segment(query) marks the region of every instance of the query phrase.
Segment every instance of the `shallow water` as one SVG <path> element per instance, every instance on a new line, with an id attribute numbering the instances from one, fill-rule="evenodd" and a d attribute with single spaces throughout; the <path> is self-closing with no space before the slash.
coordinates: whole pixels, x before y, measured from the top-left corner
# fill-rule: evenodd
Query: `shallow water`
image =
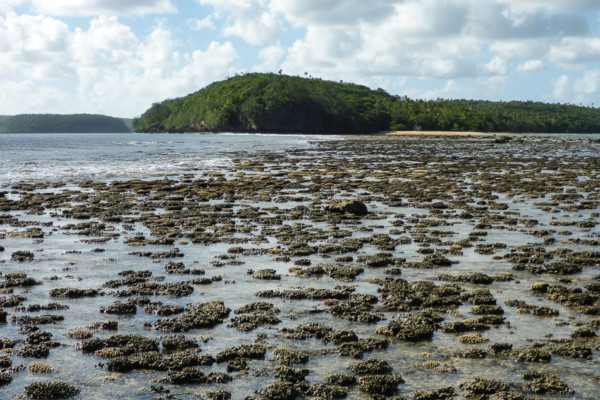
<path id="1" fill-rule="evenodd" d="M 56 369 L 48 375 L 14 371 L 13 382 L 0 388 L 0 393 L 7 398 L 23 394 L 25 385 L 42 380 L 65 380 L 81 388 L 80 399 L 160 398 L 149 390 L 152 385 L 164 385 L 177 398 L 206 398 L 208 391 L 227 390 L 238 400 L 274 382 L 275 348 L 293 348 L 311 353 L 308 363 L 291 366 L 311 370 L 306 380 L 311 384 L 324 383 L 327 375 L 346 372 L 358 360 L 338 354 L 336 346 L 316 339 L 300 340 L 286 338 L 281 330 L 316 321 L 338 330 L 352 330 L 361 338 L 390 339 L 389 348 L 364 353 L 362 357 L 386 360 L 406 382 L 398 386 L 399 394 L 409 397 L 415 391 L 454 387 L 457 399 L 466 394 L 458 385 L 475 377 L 502 380 L 515 392 L 534 397 L 595 399 L 599 389 L 598 337 L 574 341 L 593 350 L 590 359 L 573 359 L 553 354 L 550 363 L 518 362 L 513 355 L 478 359 L 457 357 L 458 353 L 507 341 L 514 349 L 532 345 L 548 346 L 548 339 L 570 339 L 571 332 L 599 318 L 582 313 L 582 308 L 560 304 L 530 291 L 531 284 L 542 282 L 580 288 L 597 280 L 599 265 L 584 265 L 582 272 L 571 275 L 536 274 L 514 269 L 515 264 L 503 257 L 524 244 L 535 244 L 550 250 L 597 251 L 599 246 L 573 243 L 577 239 L 591 240 L 600 238 L 597 224 L 600 146 L 594 136 L 527 136 L 497 145 L 492 137 L 336 137 L 221 135 L 99 135 L 82 138 L 70 135 L 0 136 L 3 159 L 0 182 L 4 195 L 0 236 L 2 275 L 20 271 L 44 283 L 28 288 L 16 287 L 13 292 L 28 297 L 23 306 L 53 302 L 69 305 L 66 311 L 23 312 L 7 309 L 9 322 L 0 326 L 0 337 L 26 340 L 10 316 L 49 314 L 65 316 L 64 322 L 39 326 L 62 345 L 51 350 L 48 358 L 39 360 L 9 353 L 13 366 L 43 361 Z M 115 289 L 103 288 L 105 296 L 76 299 L 51 298 L 47 292 L 55 288 L 99 289 L 123 270 L 149 271 L 166 282 L 185 282 L 193 276 L 165 273 L 163 266 L 170 260 L 141 257 L 129 253 L 166 251 L 179 247 L 186 268 L 204 268 L 207 279 L 222 274 L 222 280 L 208 285 L 193 285 L 195 291 L 186 297 L 147 296 L 168 305 L 184 305 L 220 300 L 233 311 L 250 302 L 267 301 L 278 307 L 280 323 L 241 332 L 229 326 L 228 320 L 212 329 L 193 329 L 185 337 L 198 340 L 203 354 L 214 355 L 235 345 L 253 343 L 264 333 L 268 349 L 264 360 L 248 360 L 248 371 L 232 372 L 233 383 L 176 385 L 160 381 L 165 372 L 142 370 L 114 374 L 97 365 L 108 361 L 76 349 L 81 340 L 68 338 L 67 333 L 99 321 L 118 320 L 118 332 L 96 332 L 93 337 L 138 334 L 161 341 L 170 334 L 143 327 L 163 317 L 145 313 L 140 305 L 133 317 L 99 313 L 99 308 L 127 298 L 114 297 Z M 502 308 L 506 322 L 480 332 L 490 341 L 480 344 L 462 344 L 457 338 L 463 334 L 445 333 L 437 327 L 432 339 L 413 343 L 375 333 L 376 329 L 411 313 L 381 310 L 380 286 L 371 280 L 386 277 L 385 268 L 369 268 L 356 258 L 381 252 L 371 238 L 380 234 L 411 238 L 410 243 L 396 243 L 391 253 L 410 262 L 420 262 L 427 248 L 443 254 L 451 245 L 466 239 L 475 247 L 462 246 L 462 254 L 445 254 L 455 265 L 429 269 L 401 263 L 401 278 L 409 282 L 430 281 L 439 286 L 452 283 L 434 279 L 441 274 L 462 275 L 481 273 L 490 276 L 512 275 L 512 281 L 497 280 L 490 284 L 457 283 L 464 293 L 487 288 Z M 290 271 L 297 259 L 308 258 L 312 266 L 334 262 L 335 254 L 320 252 L 307 256 L 291 256 L 289 262 L 272 254 L 235 256 L 243 265 L 212 265 L 232 247 L 288 250 L 295 242 L 311 245 L 340 244 L 339 230 L 366 241 L 358 251 L 346 253 L 355 259 L 337 264 L 363 266 L 364 272 L 348 283 L 327 276 L 303 278 Z M 380 301 L 373 310 L 387 319 L 371 325 L 334 317 L 323 300 L 292 300 L 255 297 L 258 291 L 315 288 L 333 289 L 342 285 L 353 285 L 355 293 L 377 295 Z M 535 394 L 523 388 L 523 375 L 531 370 L 557 376 L 575 392 L 563 395 Z M 322 212 L 323 206 L 335 199 L 359 198 L 369 206 L 369 217 L 347 218 Z M 558 316 L 540 318 L 504 304 L 514 299 L 560 311 Z M 435 309 L 445 323 L 477 317 L 471 313 L 472 305 L 464 302 L 455 309 Z M 150 239 L 172 237 L 175 245 L 128 246 L 125 240 L 140 234 Z M 154 182 L 145 188 L 83 185 L 83 181 L 109 182 L 140 179 Z M 69 224 L 104 221 L 106 228 L 90 236 L 65 229 Z M 247 271 L 273 268 L 282 280 L 255 280 Z M 45 222 L 43 240 L 19 237 L 19 233 Z M 213 235 L 216 243 L 201 245 L 190 242 L 194 230 Z M 18 249 L 32 251 L 36 257 L 30 262 L 11 261 L 11 254 Z M 147 215 L 160 215 L 159 221 L 172 221 L 168 232 L 157 230 Z M 489 255 L 475 252 L 477 244 L 506 244 Z M 441 372 L 416 364 L 434 360 L 456 371 Z M 347 399 L 369 397 L 356 384 L 348 389 Z M 67 200 L 52 204 L 43 202 L 63 191 Z M 200 370 L 226 372 L 226 363 L 218 363 Z M 71 210 L 90 212 L 84 219 L 68 218 Z M 132 218 L 120 223 L 110 219 L 117 215 Z M 200 226 L 189 221 L 210 215 Z M 556 223 L 587 222 L 586 227 Z M 554 195 L 578 195 L 553 201 Z M 109 239 L 105 242 L 85 243 L 99 237 Z M 470 218 L 459 216 L 465 210 L 475 215 Z M 167 210 L 169 203 L 182 209 Z M 470 236 L 474 232 L 484 232 L 485 236 Z M 534 231 L 551 231 L 541 236 Z"/>
<path id="2" fill-rule="evenodd" d="M 261 154 L 267 152 L 278 153 L 284 151 L 310 147 L 309 141 L 321 140 L 325 137 L 308 135 L 267 135 L 220 134 L 216 135 L 196 134 L 181 135 L 173 134 L 124 134 L 0 134 L 0 188 L 20 182 L 80 182 L 86 180 L 105 180 L 131 178 L 147 178 L 153 175 L 160 176 L 185 172 L 214 170 L 231 165 L 232 159 L 242 154 Z"/>

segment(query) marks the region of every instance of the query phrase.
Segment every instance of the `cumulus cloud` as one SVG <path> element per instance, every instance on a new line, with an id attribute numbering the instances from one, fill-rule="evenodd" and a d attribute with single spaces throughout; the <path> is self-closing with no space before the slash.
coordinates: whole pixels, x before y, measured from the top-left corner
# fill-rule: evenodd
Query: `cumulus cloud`
<path id="1" fill-rule="evenodd" d="M 238 58 L 238 54 L 231 42 L 220 43 L 213 40 L 204 51 L 198 50 L 194 51 L 192 55 L 192 62 L 182 69 L 178 74 L 185 84 L 182 87 L 183 94 L 187 94 L 186 90 L 192 86 L 196 90 L 218 79 L 222 79 L 235 73 L 235 69 L 231 64 Z"/>
<path id="2" fill-rule="evenodd" d="M 200 4 L 212 6 L 216 11 L 213 17 L 216 19 L 223 15 L 226 16 L 226 25 L 223 31 L 223 35 L 239 37 L 251 44 L 259 45 L 265 42 L 275 42 L 284 34 L 286 30 L 283 23 L 269 6 L 269 0 L 197 0 Z"/>
<path id="3" fill-rule="evenodd" d="M 76 103 L 104 110 L 117 110 L 126 115 L 139 113 L 152 102 L 189 93 L 208 83 L 245 70 L 276 71 L 280 68 L 289 74 L 316 76 L 334 80 L 354 81 L 400 93 L 419 86 L 411 82 L 426 82 L 428 93 L 454 97 L 506 91 L 505 86 L 516 87 L 515 80 L 542 76 L 535 86 L 540 94 L 552 100 L 565 101 L 593 96 L 597 86 L 586 84 L 586 79 L 596 83 L 600 51 L 600 37 L 591 13 L 600 12 L 600 3 L 596 0 L 374 0 L 367 2 L 360 0 L 197 0 L 187 3 L 182 0 L 5 0 L 0 7 L 0 84 L 28 82 L 24 87 L 43 87 L 45 95 L 51 97 L 67 86 L 77 86 Z M 141 32 L 137 22 L 127 18 L 151 13 L 172 13 Z M 87 24 L 71 29 L 60 16 L 92 16 Z M 40 15 L 17 15 L 15 9 L 34 11 Z M 187 15 L 177 16 L 177 3 Z M 531 73 L 545 70 L 543 76 Z M 188 12 L 199 9 L 198 15 Z"/>
<path id="4" fill-rule="evenodd" d="M 567 75 L 563 75 L 554 80 L 553 79 L 554 91 L 554 96 L 557 98 L 566 98 L 571 96 L 571 81 Z"/>
<path id="5" fill-rule="evenodd" d="M 574 92 L 580 95 L 588 96 L 592 95 L 596 97 L 600 92 L 600 70 L 596 69 L 595 70 L 585 71 L 582 77 L 581 77 L 574 82 L 573 88 Z"/>
<path id="6" fill-rule="evenodd" d="M 569 13 L 563 14 L 556 14 L 539 11 L 534 11 L 523 13 L 499 4 L 481 2 L 471 6 L 469 10 L 470 18 L 466 33 L 475 35 L 481 39 L 494 40 L 519 39 L 546 38 L 566 36 L 576 36 L 588 34 L 590 30 L 587 21 L 583 16 Z"/>
<path id="7" fill-rule="evenodd" d="M 214 21 L 214 17 L 211 15 L 208 16 L 202 19 L 190 20 L 189 19 L 188 23 L 192 30 L 212 29 L 216 29 L 216 26 Z"/>
<path id="8" fill-rule="evenodd" d="M 563 38 L 560 42 L 552 46 L 549 55 L 551 61 L 558 64 L 568 65 L 569 64 L 574 65 L 600 61 L 600 37 L 589 37 L 573 38 Z"/>
<path id="9" fill-rule="evenodd" d="M 564 102 L 568 102 L 578 104 L 594 104 L 597 100 L 600 93 L 600 69 L 587 70 L 578 75 L 573 76 L 563 75 L 553 81 L 554 91 L 554 97 Z"/>
<path id="10" fill-rule="evenodd" d="M 0 18 L 0 106 L 4 113 L 41 112 L 93 112 L 124 116 L 138 115 L 155 102 L 166 98 L 186 95 L 215 80 L 224 78 L 234 72 L 232 64 L 237 57 L 237 52 L 231 43 L 212 42 L 204 49 L 187 52 L 181 52 L 178 38 L 160 23 L 145 37 L 137 36 L 130 27 L 114 16 L 101 16 L 91 19 L 88 28 L 76 28 L 72 30 L 64 23 L 51 17 L 10 14 Z M 68 91 L 73 84 L 77 88 L 75 93 Z M 57 81 L 53 85 L 47 81 Z"/>
<path id="11" fill-rule="evenodd" d="M 517 71 L 522 72 L 529 72 L 538 71 L 544 69 L 544 62 L 541 60 L 529 60 L 517 66 Z"/>
<path id="12" fill-rule="evenodd" d="M 139 43 L 137 38 L 128 26 L 124 25 L 118 21 L 117 17 L 99 17 L 92 20 L 88 30 L 84 31 L 78 28 L 76 29 L 72 38 L 72 45 L 74 61 L 79 66 L 119 65 L 129 61 L 132 57 L 132 52 Z"/>
<path id="13" fill-rule="evenodd" d="M 23 77 L 30 79 L 55 79 L 61 77 L 66 68 L 63 54 L 68 51 L 70 36 L 69 27 L 62 22 L 48 17 L 41 16 L 19 15 L 12 13 L 4 17 L 0 16 L 0 58 L 3 72 L 0 76 L 0 80 L 13 79 Z"/>
<path id="14" fill-rule="evenodd" d="M 27 1 L 25 0 L 3 0 L 0 4 L 0 13 L 4 13 L 7 14 L 14 11 L 14 7 L 20 6 L 21 5 Z"/>
<path id="15" fill-rule="evenodd" d="M 259 57 L 262 62 L 261 64 L 254 67 L 253 70 L 264 72 L 274 72 L 280 69 L 281 61 L 285 54 L 285 50 L 280 44 L 269 46 L 264 48 L 259 51 Z"/>
<path id="16" fill-rule="evenodd" d="M 393 11 L 395 2 L 387 0 L 373 0 L 369 1 L 359 0 L 272 0 L 269 7 L 274 11 L 281 14 L 296 26 L 317 25 L 328 25 L 337 24 L 348 25 L 356 23 L 359 21 L 369 21 L 374 22 L 382 19 Z"/>
<path id="17" fill-rule="evenodd" d="M 48 113 L 64 113 L 65 104 L 72 105 L 67 94 L 59 89 L 48 86 L 39 87 L 33 80 L 26 80 L 17 82 L 5 80 L 0 80 L 0 108 L 3 114 L 10 115 L 31 112 L 37 112 L 37 110 L 43 110 Z M 27 109 L 23 109 L 23 104 L 27 104 Z"/>
<path id="18" fill-rule="evenodd" d="M 237 52 L 230 42 L 223 43 L 211 42 L 205 50 L 197 50 L 189 54 L 181 54 L 171 31 L 159 24 L 147 37 L 141 40 L 128 32 L 128 28 L 112 18 L 96 19 L 97 27 L 93 22 L 88 31 L 78 33 L 83 39 L 86 35 L 96 37 L 90 41 L 98 45 L 90 50 L 99 61 L 93 64 L 76 63 L 79 83 L 78 98 L 99 112 L 114 114 L 115 110 L 119 110 L 122 116 L 131 116 L 140 114 L 154 102 L 185 95 L 215 80 L 224 78 L 233 71 L 231 64 L 237 57 Z M 133 52 L 120 59 L 121 52 L 131 48 Z M 115 40 L 122 36 L 122 41 Z M 75 53 L 81 55 L 86 53 Z"/>
<path id="19" fill-rule="evenodd" d="M 526 0 L 498 0 L 499 3 L 507 5 L 513 10 L 524 13 L 547 12 L 566 12 L 570 13 L 581 12 L 587 12 L 600 11 L 600 4 L 595 0 Z"/>
<path id="20" fill-rule="evenodd" d="M 585 12 L 600 11 L 600 4 L 595 0 L 530 0 L 492 0 L 484 2 L 477 0 L 375 0 L 368 2 L 355 0 L 196 0 L 201 4 L 212 7 L 215 12 L 212 16 L 226 21 L 221 34 L 239 37 L 249 43 L 279 42 L 288 24 L 304 34 L 289 44 L 283 64 L 285 72 L 299 74 L 309 70 L 314 75 L 330 78 L 355 76 L 379 79 L 386 76 L 452 79 L 475 77 L 506 76 L 516 72 L 538 70 L 545 60 L 557 63 L 593 62 L 596 55 L 600 54 L 595 45 L 595 40 Z"/>
<path id="21" fill-rule="evenodd" d="M 53 16 L 85 16 L 108 15 L 119 15 L 117 16 L 169 13 L 173 13 L 178 10 L 170 0 L 70 0 L 30 0 L 36 12 L 42 14 Z"/>

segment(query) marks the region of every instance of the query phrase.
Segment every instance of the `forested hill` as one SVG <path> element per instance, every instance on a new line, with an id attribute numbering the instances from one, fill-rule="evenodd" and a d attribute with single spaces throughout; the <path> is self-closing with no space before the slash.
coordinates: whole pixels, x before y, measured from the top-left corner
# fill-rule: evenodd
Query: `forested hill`
<path id="1" fill-rule="evenodd" d="M 0 133 L 123 133 L 132 131 L 122 119 L 102 115 L 86 114 L 73 114 L 69 115 L 53 114 L 23 114 L 6 118 L 0 121 Z"/>
<path id="2" fill-rule="evenodd" d="M 354 84 L 272 74 L 247 74 L 214 83 L 199 91 L 182 98 L 168 100 L 155 104 L 140 117 L 134 120 L 134 130 L 141 132 L 290 132 L 317 133 L 370 133 L 394 130 L 425 130 L 504 132 L 577 133 L 600 133 L 600 110 L 596 108 L 534 102 L 498 102 L 463 100 L 437 100 L 433 101 L 411 100 L 406 97 L 392 96 L 382 89 L 372 90 L 364 86 Z"/>
<path id="3" fill-rule="evenodd" d="M 155 104 L 138 119 L 134 120 L 135 131 L 162 132 L 232 131 L 237 132 L 278 132 L 351 133 L 362 132 L 366 133 L 388 129 L 390 125 L 389 105 L 393 102 L 393 97 L 382 91 L 373 91 L 366 87 L 350 84 L 343 84 L 314 79 L 305 79 L 283 75 L 267 74 L 248 74 L 212 84 L 205 88 L 186 97 Z"/>

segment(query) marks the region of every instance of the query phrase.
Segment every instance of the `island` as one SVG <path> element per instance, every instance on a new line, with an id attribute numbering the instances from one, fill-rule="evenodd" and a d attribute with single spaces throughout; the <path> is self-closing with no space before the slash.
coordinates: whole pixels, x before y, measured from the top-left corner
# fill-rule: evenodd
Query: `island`
<path id="1" fill-rule="evenodd" d="M 320 79 L 269 73 L 250 73 L 233 77 L 210 85 L 185 97 L 166 100 L 155 104 L 132 123 L 135 132 L 171 132 L 175 133 L 210 132 L 301 133 L 348 134 L 369 134 L 386 131 L 464 131 L 521 133 L 600 133 L 600 110 L 594 107 L 526 101 L 497 102 L 478 100 L 414 100 L 404 96 L 391 95 L 382 88 L 374 90 L 362 85 Z"/>
<path id="2" fill-rule="evenodd" d="M 71 114 L 67 115 L 57 114 L 23 114 L 14 116 L 2 116 L 0 119 L 0 133 L 127 133 L 132 131 L 132 127 L 128 126 L 127 120 L 103 115 L 89 114 Z"/>

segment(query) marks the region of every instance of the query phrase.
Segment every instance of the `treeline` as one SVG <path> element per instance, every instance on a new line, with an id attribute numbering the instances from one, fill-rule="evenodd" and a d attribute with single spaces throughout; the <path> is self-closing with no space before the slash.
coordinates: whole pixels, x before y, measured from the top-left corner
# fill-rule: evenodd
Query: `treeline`
<path id="1" fill-rule="evenodd" d="M 401 98 L 394 102 L 391 112 L 392 118 L 391 130 L 422 130 L 467 131 L 527 133 L 600 133 L 600 110 L 595 108 L 570 105 L 512 101 L 508 102 L 498 102 L 467 100 L 446 100 L 424 101 Z"/>
<path id="2" fill-rule="evenodd" d="M 0 133 L 123 133 L 132 131 L 122 119 L 102 115 L 86 114 L 73 114 L 69 115 L 55 114 L 24 114 L 9 117 L 0 121 Z"/>
<path id="3" fill-rule="evenodd" d="M 364 86 L 354 84 L 272 74 L 247 74 L 214 83 L 199 91 L 185 97 L 156 103 L 139 118 L 133 119 L 134 130 L 145 132 L 295 132 L 318 133 L 370 133 L 393 130 L 441 130 L 454 131 L 600 133 L 600 110 L 595 108 L 534 102 L 497 102 L 462 100 L 411 100 L 406 97 L 392 96 L 382 89 L 372 90 Z"/>

